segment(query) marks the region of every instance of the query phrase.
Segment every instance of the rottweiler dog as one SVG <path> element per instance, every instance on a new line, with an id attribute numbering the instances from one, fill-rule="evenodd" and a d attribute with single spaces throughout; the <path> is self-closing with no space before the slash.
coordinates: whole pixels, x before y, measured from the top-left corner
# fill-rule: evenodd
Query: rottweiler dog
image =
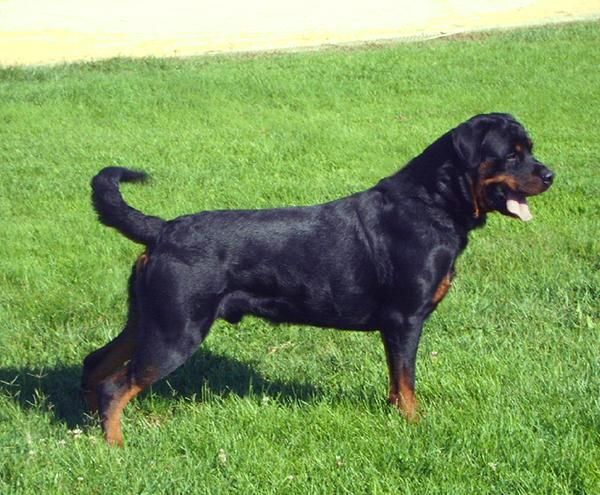
<path id="1" fill-rule="evenodd" d="M 548 190 L 555 174 L 532 155 L 532 142 L 523 126 L 509 114 L 492 113 L 473 117 L 442 136 L 398 172 L 365 191 L 322 205 L 259 210 L 205 211 L 168 221 L 136 210 L 125 202 L 119 190 L 119 183 L 143 181 L 147 174 L 119 167 L 106 167 L 92 179 L 92 201 L 101 222 L 147 248 L 134 264 L 129 284 L 129 314 L 124 330 L 112 341 L 84 358 L 82 391 L 89 409 L 99 412 L 107 442 L 122 446 L 121 413 L 133 397 L 183 364 L 203 342 L 216 318 L 237 324 L 245 315 L 255 315 L 276 322 L 290 322 L 330 328 L 381 332 L 389 373 L 389 401 L 410 420 L 417 419 L 417 401 L 415 397 L 415 358 L 424 322 L 448 292 L 454 275 L 455 260 L 467 245 L 469 231 L 485 224 L 487 214 L 494 211 L 525 221 L 533 218 L 526 198 Z"/>

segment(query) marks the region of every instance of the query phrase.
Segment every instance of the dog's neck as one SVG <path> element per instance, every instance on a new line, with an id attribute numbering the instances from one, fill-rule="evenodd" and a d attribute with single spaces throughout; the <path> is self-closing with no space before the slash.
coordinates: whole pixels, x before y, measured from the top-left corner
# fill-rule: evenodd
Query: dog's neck
<path id="1" fill-rule="evenodd" d="M 392 194 L 396 191 L 404 196 L 412 196 L 417 200 L 426 201 L 429 208 L 439 210 L 441 214 L 449 217 L 456 225 L 458 229 L 466 233 L 475 228 L 483 226 L 486 221 L 486 213 L 478 211 L 473 194 L 473 180 L 455 152 L 451 137 L 451 133 L 447 133 L 432 144 L 395 174 L 383 180 L 380 184 Z M 421 190 L 426 194 L 418 194 Z"/>

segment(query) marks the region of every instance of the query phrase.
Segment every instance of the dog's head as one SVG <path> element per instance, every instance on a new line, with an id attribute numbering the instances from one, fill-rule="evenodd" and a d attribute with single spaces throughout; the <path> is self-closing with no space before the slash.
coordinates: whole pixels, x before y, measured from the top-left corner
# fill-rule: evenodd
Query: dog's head
<path id="1" fill-rule="evenodd" d="M 536 159 L 532 153 L 533 144 L 524 127 L 509 114 L 487 114 L 476 116 L 460 125 L 452 131 L 453 146 L 471 181 L 472 196 L 474 205 L 474 216 L 478 218 L 488 212 L 494 211 L 526 221 L 532 218 L 526 197 L 539 194 L 547 190 L 553 182 L 554 174 L 550 169 Z"/>

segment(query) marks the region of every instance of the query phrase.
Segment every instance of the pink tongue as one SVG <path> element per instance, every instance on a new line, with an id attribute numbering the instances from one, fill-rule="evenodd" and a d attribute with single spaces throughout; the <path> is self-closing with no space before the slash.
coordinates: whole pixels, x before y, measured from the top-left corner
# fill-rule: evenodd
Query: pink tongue
<path id="1" fill-rule="evenodd" d="M 511 192 L 509 192 L 507 196 L 507 200 L 506 205 L 508 211 L 524 221 L 530 221 L 533 217 L 530 211 L 529 206 L 525 198 L 517 195 Z"/>

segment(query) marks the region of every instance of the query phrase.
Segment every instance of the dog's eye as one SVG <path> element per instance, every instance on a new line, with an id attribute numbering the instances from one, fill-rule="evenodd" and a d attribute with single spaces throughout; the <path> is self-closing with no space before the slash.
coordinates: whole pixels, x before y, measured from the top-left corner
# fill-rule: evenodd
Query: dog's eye
<path id="1" fill-rule="evenodd" d="M 506 157 L 507 161 L 516 161 L 518 158 L 518 154 L 516 153 L 511 153 Z"/>

